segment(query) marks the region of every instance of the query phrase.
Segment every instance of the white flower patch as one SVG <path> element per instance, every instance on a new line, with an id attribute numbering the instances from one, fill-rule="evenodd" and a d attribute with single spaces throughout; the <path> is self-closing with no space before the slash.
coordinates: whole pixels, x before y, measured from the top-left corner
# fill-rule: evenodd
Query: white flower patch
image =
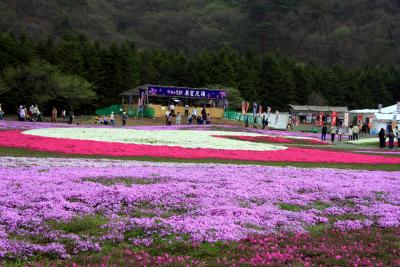
<path id="1" fill-rule="evenodd" d="M 288 149 L 284 146 L 264 143 L 258 143 L 246 141 L 215 137 L 213 136 L 266 136 L 261 134 L 240 132 L 212 131 L 176 130 L 149 131 L 145 130 L 121 129 L 96 128 L 51 128 L 47 129 L 36 129 L 25 131 L 22 133 L 36 136 L 56 138 L 84 140 L 133 144 L 151 145 L 158 146 L 173 146 L 187 148 L 205 148 L 209 149 L 240 150 L 265 151 Z"/>
<path id="2" fill-rule="evenodd" d="M 379 139 L 376 137 L 372 138 L 365 138 L 357 140 L 347 141 L 345 141 L 345 143 L 354 144 L 361 144 L 359 145 L 366 144 L 375 144 L 379 142 Z"/>

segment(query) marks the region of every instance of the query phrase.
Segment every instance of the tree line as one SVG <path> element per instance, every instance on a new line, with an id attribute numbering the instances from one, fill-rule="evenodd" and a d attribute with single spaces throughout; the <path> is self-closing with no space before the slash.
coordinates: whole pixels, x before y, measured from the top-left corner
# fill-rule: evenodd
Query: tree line
<path id="1" fill-rule="evenodd" d="M 301 60 L 311 61 L 328 65 L 342 63 L 348 66 L 359 66 L 367 64 L 398 64 L 400 60 L 400 27 L 398 27 L 400 16 L 400 1 L 396 0 L 222 0 L 112 0 L 80 0 L 58 1 L 28 0 L 0 1 L 0 32 L 11 32 L 19 35 L 24 32 L 35 38 L 50 37 L 59 38 L 67 34 L 84 34 L 104 43 L 120 42 L 129 37 L 141 48 L 161 48 L 171 50 L 181 49 L 189 54 L 196 54 L 202 49 L 217 51 L 223 43 L 244 52 L 249 47 L 263 53 L 278 51 Z"/>
<path id="2" fill-rule="evenodd" d="M 216 51 L 203 51 L 193 55 L 169 50 L 145 49 L 138 49 L 133 42 L 126 41 L 118 44 L 104 45 L 82 36 L 65 37 L 57 41 L 50 39 L 43 41 L 35 41 L 23 35 L 18 38 L 6 33 L 0 35 L 0 100 L 5 110 L 12 111 L 20 104 L 40 104 L 45 111 L 56 105 L 74 109 L 84 113 L 92 113 L 97 108 L 120 103 L 119 93 L 143 84 L 156 84 L 195 87 L 219 86 L 238 89 L 240 96 L 235 96 L 283 111 L 287 109 L 287 104 L 335 105 L 346 106 L 350 108 L 376 108 L 378 104 L 391 105 L 400 99 L 400 70 L 399 66 L 382 65 L 368 66 L 357 68 L 348 68 L 339 64 L 328 67 L 296 60 L 276 53 L 264 54 L 251 50 L 243 52 L 224 46 Z"/>

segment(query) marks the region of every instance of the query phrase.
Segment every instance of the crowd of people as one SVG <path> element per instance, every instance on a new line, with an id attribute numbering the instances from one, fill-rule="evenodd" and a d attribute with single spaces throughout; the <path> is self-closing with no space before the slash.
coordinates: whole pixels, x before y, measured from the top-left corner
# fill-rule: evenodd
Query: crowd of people
<path id="1" fill-rule="evenodd" d="M 347 140 L 359 140 L 360 132 L 364 133 L 361 129 L 360 131 L 361 126 L 359 125 L 350 125 L 346 127 L 342 125 L 335 126 L 337 125 L 332 125 L 329 130 L 330 138 L 331 142 L 334 143 L 336 139 L 340 142 L 343 141 L 343 136 L 347 136 Z M 328 131 L 328 127 L 326 124 L 322 126 L 321 133 L 321 138 L 322 142 L 327 140 Z"/>
<path id="2" fill-rule="evenodd" d="M 43 120 L 43 116 L 41 111 L 39 109 L 38 105 L 32 105 L 28 108 L 24 105 L 20 105 L 17 110 L 17 116 L 19 121 L 26 122 L 40 122 Z M 62 110 L 60 114 L 59 115 L 57 110 L 54 106 L 51 112 L 51 121 L 52 123 L 56 123 L 58 119 L 58 117 L 62 117 L 63 122 L 67 122 L 70 124 L 72 124 L 74 118 L 74 114 L 72 110 L 71 111 L 70 110 L 68 116 L 65 109 Z M 4 118 L 4 113 L 1 108 L 1 103 L 0 105 L 0 119 Z"/>
<path id="3" fill-rule="evenodd" d="M 18 108 L 17 113 L 19 122 L 20 121 L 29 121 L 31 122 L 42 121 L 42 114 L 39 109 L 37 105 L 31 105 L 28 110 L 27 106 L 21 105 Z"/>
<path id="4" fill-rule="evenodd" d="M 102 116 L 98 115 L 97 115 L 95 119 L 95 123 L 97 126 L 101 125 L 114 127 L 116 124 L 115 112 L 111 112 L 111 114 L 107 116 L 107 115 Z M 126 126 L 126 124 L 128 120 L 128 116 L 125 111 L 124 113 L 123 111 L 121 118 L 122 122 L 122 126 Z"/>
<path id="5" fill-rule="evenodd" d="M 347 136 L 347 140 L 359 140 L 360 134 L 367 134 L 368 131 L 363 130 L 361 125 L 356 125 L 347 127 L 341 126 L 343 125 L 337 126 L 331 126 L 329 130 L 326 124 L 322 126 L 321 133 L 321 141 L 327 141 L 327 135 L 330 134 L 330 140 L 332 144 L 336 140 L 340 142 L 343 140 L 343 136 Z M 398 148 L 400 148 L 400 133 L 398 125 L 394 129 L 392 124 L 388 124 L 386 130 L 382 127 L 378 135 L 379 139 L 379 145 L 382 150 L 386 147 L 386 141 L 388 138 L 389 148 L 393 149 L 395 145 L 395 141 L 397 138 Z"/>
<path id="6" fill-rule="evenodd" d="M 386 146 L 386 139 L 388 139 L 389 150 L 394 148 L 395 140 L 397 138 L 398 148 L 400 148 L 400 134 L 398 126 L 397 125 L 394 129 L 392 125 L 393 124 L 388 124 L 386 130 L 383 128 L 382 127 L 378 135 L 379 139 L 379 143 L 380 149 L 384 149 Z"/>
<path id="7" fill-rule="evenodd" d="M 205 124 L 207 125 L 211 125 L 211 117 L 209 113 L 207 113 L 206 108 L 207 107 L 203 106 L 199 114 L 196 106 L 195 108 L 195 105 L 192 109 L 192 113 L 191 114 L 189 113 L 190 109 L 190 107 L 187 103 L 184 107 L 184 112 L 185 110 L 184 116 L 179 112 L 175 113 L 175 105 L 171 104 L 166 112 L 165 117 L 165 122 L 167 126 L 171 126 L 173 122 L 174 117 L 176 125 L 181 125 L 183 117 L 187 118 L 186 119 L 186 124 L 190 125 L 194 123 L 201 125 Z"/>

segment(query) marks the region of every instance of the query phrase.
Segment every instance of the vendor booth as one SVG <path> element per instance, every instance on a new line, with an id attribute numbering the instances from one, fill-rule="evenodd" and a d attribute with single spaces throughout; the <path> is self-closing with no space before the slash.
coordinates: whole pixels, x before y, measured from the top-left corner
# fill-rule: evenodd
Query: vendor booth
<path id="1" fill-rule="evenodd" d="M 166 86 L 156 85 L 143 85 L 120 94 L 122 98 L 124 109 L 126 110 L 132 115 L 132 110 L 137 108 L 138 112 L 146 107 L 154 110 L 154 117 L 159 118 L 163 117 L 173 104 L 175 114 L 179 113 L 183 115 L 185 114 L 185 105 L 189 105 L 189 114 L 193 114 L 193 110 L 195 107 L 198 115 L 204 106 L 212 118 L 223 118 L 224 114 L 224 108 L 226 104 L 227 91 L 223 89 L 193 88 L 185 87 Z"/>
<path id="2" fill-rule="evenodd" d="M 387 128 L 387 124 L 391 124 L 394 129 L 400 122 L 400 114 L 389 114 L 379 113 L 375 113 L 372 118 L 372 123 L 371 134 L 378 134 L 382 127 L 385 131 Z"/>
<path id="3" fill-rule="evenodd" d="M 301 125 L 299 124 L 308 125 L 317 125 L 330 124 L 339 125 L 347 123 L 345 114 L 349 111 L 347 107 L 322 106 L 300 105 L 289 105 L 291 115 L 292 123 L 296 125 Z"/>
<path id="4" fill-rule="evenodd" d="M 382 108 L 374 109 L 367 109 L 351 110 L 350 113 L 353 117 L 354 120 L 357 120 L 358 124 L 366 123 L 370 126 L 370 130 L 371 134 L 377 134 L 381 128 L 386 129 L 388 124 L 390 124 L 394 127 L 400 123 L 400 102 L 394 105 Z"/>

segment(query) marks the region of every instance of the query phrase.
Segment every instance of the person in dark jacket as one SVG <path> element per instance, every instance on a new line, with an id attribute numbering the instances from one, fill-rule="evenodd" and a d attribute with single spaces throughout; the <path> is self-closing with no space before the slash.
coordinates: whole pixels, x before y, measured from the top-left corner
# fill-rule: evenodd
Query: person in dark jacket
<path id="1" fill-rule="evenodd" d="M 322 132 L 321 136 L 321 140 L 323 141 L 326 141 L 326 137 L 328 129 L 326 125 L 326 123 L 322 128 L 321 134 Z"/>
<path id="2" fill-rule="evenodd" d="M 385 148 L 386 136 L 385 131 L 382 127 L 379 133 L 379 136 L 380 148 L 383 149 Z"/>
<path id="3" fill-rule="evenodd" d="M 249 116 L 247 115 L 246 114 L 244 119 L 245 125 L 246 129 L 249 125 Z"/>
<path id="4" fill-rule="evenodd" d="M 262 124 L 264 130 L 267 124 L 267 119 L 265 115 L 263 115 L 262 120 Z"/>
<path id="5" fill-rule="evenodd" d="M 70 111 L 69 112 L 69 124 L 72 124 L 74 118 L 74 114 L 72 110 Z"/>
<path id="6" fill-rule="evenodd" d="M 126 112 L 123 112 L 122 119 L 122 126 L 126 126 L 126 123 L 128 119 L 128 114 L 127 116 Z"/>
<path id="7" fill-rule="evenodd" d="M 201 112 L 203 123 L 204 125 L 206 123 L 207 115 L 206 109 L 204 105 L 201 111 Z"/>

